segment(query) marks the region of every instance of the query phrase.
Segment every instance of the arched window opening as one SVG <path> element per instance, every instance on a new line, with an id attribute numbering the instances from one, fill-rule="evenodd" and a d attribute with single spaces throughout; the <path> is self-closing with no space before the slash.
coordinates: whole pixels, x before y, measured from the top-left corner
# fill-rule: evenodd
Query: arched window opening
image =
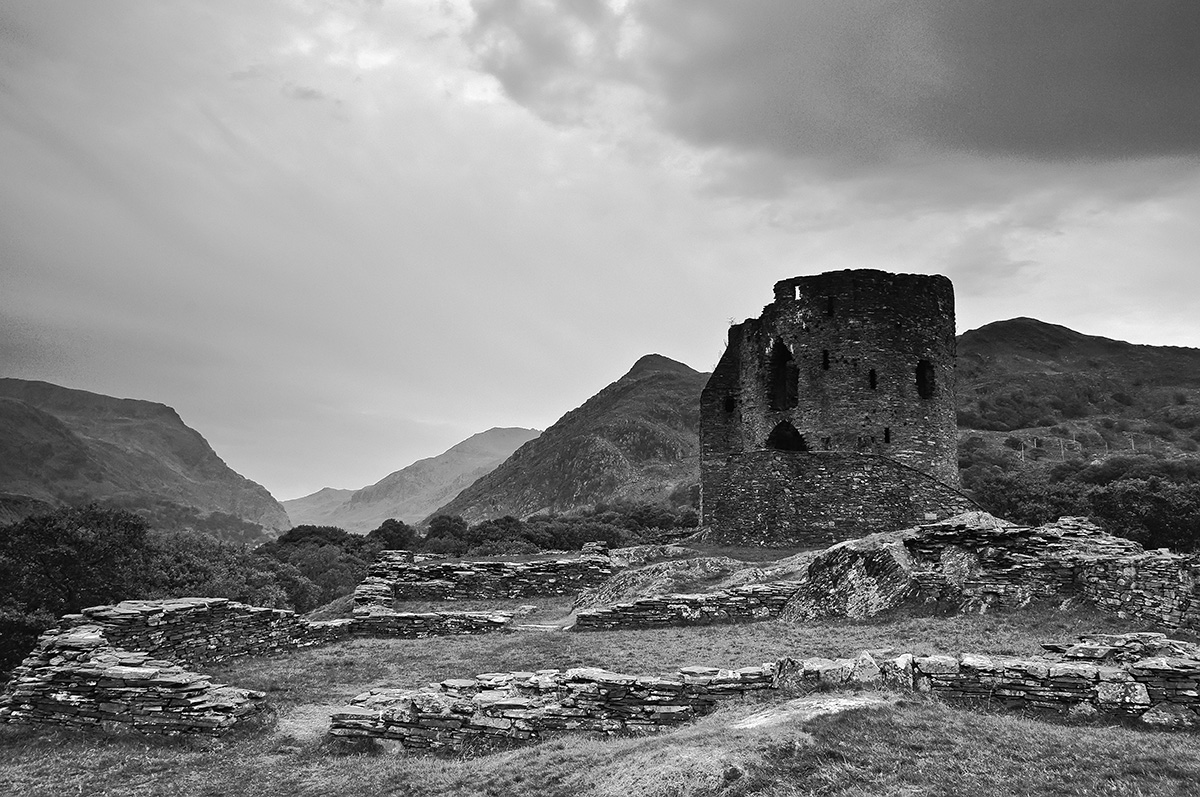
<path id="1" fill-rule="evenodd" d="M 830 366 L 830 354 L 828 350 L 823 350 L 822 357 L 822 370 L 829 370 Z"/>
<path id="2" fill-rule="evenodd" d="M 725 396 L 723 403 L 723 408 L 726 413 L 732 413 L 736 407 L 736 399 L 732 396 Z"/>
<path id="3" fill-rule="evenodd" d="M 870 369 L 868 376 L 869 386 L 871 390 L 876 390 L 878 386 L 877 373 L 875 369 Z"/>
<path id="4" fill-rule="evenodd" d="M 891 444 L 891 432 L 890 427 L 884 427 L 884 444 Z"/>
<path id="5" fill-rule="evenodd" d="M 921 359 L 916 368 L 916 384 L 918 395 L 921 399 L 930 399 L 934 396 L 935 388 L 935 373 L 932 364 L 927 360 Z"/>
<path id="6" fill-rule="evenodd" d="M 832 442 L 831 437 L 827 436 L 823 438 L 822 445 L 825 450 L 830 450 L 832 447 Z"/>
<path id="7" fill-rule="evenodd" d="M 798 405 L 798 371 L 791 352 L 781 340 L 777 340 L 770 355 L 769 374 L 769 399 L 770 409 L 775 411 L 790 410 Z"/>
<path id="8" fill-rule="evenodd" d="M 765 441 L 766 447 L 774 450 L 806 452 L 810 450 L 804 437 L 790 422 L 784 421 L 777 424 Z"/>

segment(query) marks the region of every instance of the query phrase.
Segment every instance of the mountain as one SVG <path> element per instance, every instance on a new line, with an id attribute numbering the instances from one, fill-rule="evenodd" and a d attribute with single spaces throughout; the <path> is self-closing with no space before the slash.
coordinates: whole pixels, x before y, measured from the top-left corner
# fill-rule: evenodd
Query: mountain
<path id="1" fill-rule="evenodd" d="M 689 490 L 699 483 L 699 395 L 709 375 L 657 354 L 641 357 L 628 373 L 558 420 L 539 437 L 520 447 L 503 463 L 432 514 L 460 515 L 470 522 L 506 515 L 525 517 L 541 511 L 565 511 L 615 499 L 660 500 L 679 490 Z"/>
<path id="2" fill-rule="evenodd" d="M 1082 334 L 1068 328 L 1023 317 L 989 324 L 961 335 L 958 340 L 958 417 L 961 436 L 1015 438 L 1027 444 L 1031 435 L 1038 438 L 1037 446 L 1049 439 L 1055 458 L 1065 457 L 1069 451 L 1091 455 L 1125 451 L 1158 451 L 1172 456 L 1200 451 L 1200 349 L 1142 345 Z"/>
<path id="3" fill-rule="evenodd" d="M 198 432 L 184 424 L 174 409 L 155 402 L 111 397 L 36 381 L 0 377 L 0 519 L 12 520 L 51 505 L 97 500 L 146 513 L 153 522 L 216 529 L 230 526 L 235 537 L 244 539 L 262 533 L 250 524 L 275 534 L 291 527 L 286 514 L 265 488 L 237 474 L 225 464 Z"/>
<path id="4" fill-rule="evenodd" d="M 462 441 L 438 456 L 421 460 L 387 476 L 375 484 L 356 491 L 327 488 L 305 497 L 282 502 L 294 524 L 336 525 L 349 531 L 364 533 L 376 528 L 389 517 L 415 524 L 509 457 L 516 449 L 539 435 L 539 430 L 516 428 L 493 428 Z"/>

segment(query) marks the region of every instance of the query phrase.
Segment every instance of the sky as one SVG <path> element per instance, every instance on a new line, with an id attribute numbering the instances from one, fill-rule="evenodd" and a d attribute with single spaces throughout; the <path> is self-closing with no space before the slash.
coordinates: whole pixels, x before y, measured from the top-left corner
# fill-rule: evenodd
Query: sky
<path id="1" fill-rule="evenodd" d="M 326 487 L 358 488 L 491 426 L 547 427 L 653 351 L 708 371 L 720 356 L 729 324 L 760 315 L 776 280 L 848 267 L 947 275 L 955 283 L 959 331 L 1022 315 L 1133 343 L 1200 347 L 1200 4 L 1192 0 L 463 0 L 14 0 L 0 4 L 0 374 L 169 404 L 236 470 L 286 500 Z"/>

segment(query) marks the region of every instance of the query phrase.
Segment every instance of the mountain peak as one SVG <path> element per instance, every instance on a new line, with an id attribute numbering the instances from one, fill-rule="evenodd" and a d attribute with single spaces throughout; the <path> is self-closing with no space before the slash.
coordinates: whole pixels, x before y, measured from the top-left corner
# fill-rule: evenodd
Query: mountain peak
<path id="1" fill-rule="evenodd" d="M 646 374 L 656 372 L 679 373 L 689 375 L 694 375 L 699 373 L 687 365 L 656 353 L 645 355 L 638 359 L 628 373 L 622 378 L 636 378 Z"/>

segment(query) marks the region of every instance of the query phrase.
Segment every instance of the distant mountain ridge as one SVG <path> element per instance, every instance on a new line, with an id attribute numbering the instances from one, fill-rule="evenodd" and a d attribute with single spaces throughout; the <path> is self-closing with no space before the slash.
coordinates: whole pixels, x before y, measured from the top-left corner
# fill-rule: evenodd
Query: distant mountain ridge
<path id="1" fill-rule="evenodd" d="M 958 402 L 960 427 L 999 431 L 1052 426 L 1092 419 L 1122 420 L 1169 442 L 1183 443 L 1200 424 L 1200 349 L 1135 344 L 1079 333 L 1067 328 L 1025 317 L 989 324 L 958 337 Z"/>
<path id="2" fill-rule="evenodd" d="M 99 500 L 147 512 L 157 517 L 204 517 L 216 512 L 278 534 L 291 526 L 286 514 L 265 488 L 231 470 L 199 433 L 185 424 L 174 409 L 156 402 L 117 398 L 36 381 L 0 377 L 0 494 L 0 515 L 11 520 L 44 506 Z"/>
<path id="3" fill-rule="evenodd" d="M 461 515 L 470 522 L 506 515 L 525 517 L 541 511 L 566 511 L 616 499 L 659 501 L 678 490 L 689 490 L 699 483 L 699 396 L 708 375 L 659 354 L 642 356 L 625 375 L 558 420 L 538 438 L 518 448 L 510 458 L 431 514 Z"/>
<path id="4" fill-rule="evenodd" d="M 539 430 L 519 428 L 494 428 L 470 437 L 437 456 L 423 459 L 390 474 L 375 484 L 356 490 L 325 488 L 308 496 L 282 502 L 294 524 L 332 525 L 354 532 L 364 533 L 377 528 L 385 519 L 394 518 L 410 523 L 416 523 L 509 457 L 516 449 L 539 435 Z"/>

